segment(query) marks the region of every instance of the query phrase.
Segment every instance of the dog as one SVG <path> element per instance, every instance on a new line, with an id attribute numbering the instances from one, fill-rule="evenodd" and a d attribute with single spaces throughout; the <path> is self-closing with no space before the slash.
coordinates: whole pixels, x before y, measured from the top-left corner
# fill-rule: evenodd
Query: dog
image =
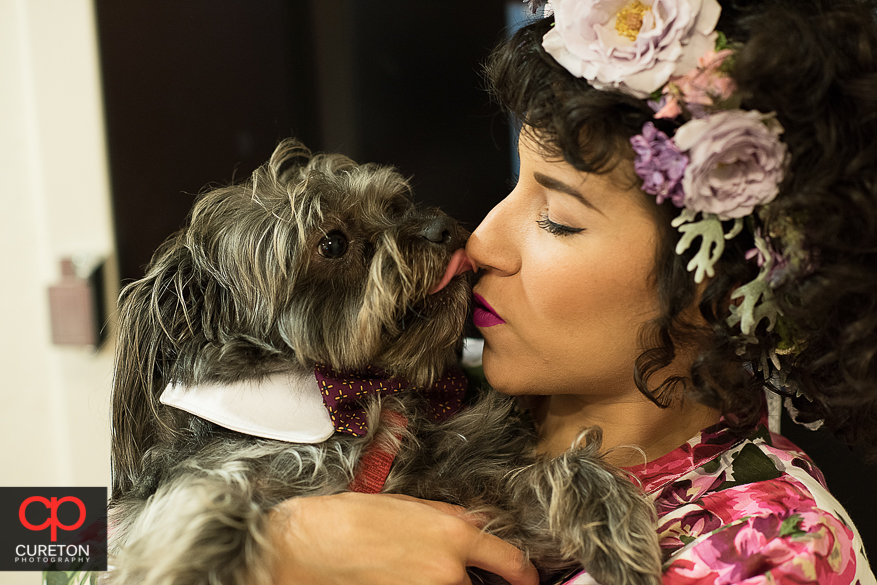
<path id="1" fill-rule="evenodd" d="M 351 489 L 403 494 L 462 505 L 489 518 L 486 529 L 523 549 L 547 584 L 582 566 L 602 585 L 659 584 L 660 560 L 653 506 L 627 476 L 601 459 L 599 429 L 586 430 L 570 451 L 556 458 L 536 456 L 533 423 L 512 399 L 488 389 L 462 396 L 461 376 L 456 370 L 471 297 L 471 266 L 462 248 L 468 235 L 449 215 L 414 204 L 408 181 L 390 166 L 355 163 L 341 154 L 313 154 L 298 141 L 287 139 L 245 183 L 210 190 L 197 198 L 187 225 L 158 248 L 144 278 L 125 287 L 120 296 L 120 319 L 113 396 L 113 483 L 110 511 L 110 583 L 179 584 L 259 584 L 271 582 L 267 517 L 272 507 L 291 497 L 333 494 Z M 494 583 L 498 577 L 480 572 L 479 579 Z"/>

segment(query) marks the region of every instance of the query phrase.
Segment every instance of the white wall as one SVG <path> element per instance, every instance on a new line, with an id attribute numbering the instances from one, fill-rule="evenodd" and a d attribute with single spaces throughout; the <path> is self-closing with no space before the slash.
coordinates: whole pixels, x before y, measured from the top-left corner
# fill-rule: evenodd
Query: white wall
<path id="1" fill-rule="evenodd" d="M 94 14 L 91 0 L 0 0 L 0 202 L 0 426 L 0 486 L 109 486 L 109 393 L 112 368 L 112 348 L 94 349 L 52 346 L 46 288 L 59 278 L 59 258 L 76 253 L 97 253 L 113 258 L 113 245 Z M 12 585 L 39 583 L 39 573 L 2 573 L 0 581 Z"/>

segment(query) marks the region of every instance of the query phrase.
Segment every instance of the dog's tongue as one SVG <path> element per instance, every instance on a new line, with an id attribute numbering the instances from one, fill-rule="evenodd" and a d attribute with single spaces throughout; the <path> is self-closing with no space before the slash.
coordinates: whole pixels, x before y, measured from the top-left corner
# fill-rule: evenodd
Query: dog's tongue
<path id="1" fill-rule="evenodd" d="M 429 290 L 429 294 L 433 294 L 444 288 L 454 277 L 467 271 L 474 270 L 474 267 L 468 257 L 464 249 L 461 248 L 454 252 L 445 273 L 439 282 L 433 288 Z"/>

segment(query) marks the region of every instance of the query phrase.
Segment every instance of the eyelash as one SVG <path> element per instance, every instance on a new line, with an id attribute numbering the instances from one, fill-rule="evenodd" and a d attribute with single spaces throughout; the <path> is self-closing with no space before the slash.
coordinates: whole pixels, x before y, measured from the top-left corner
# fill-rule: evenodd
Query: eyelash
<path id="1" fill-rule="evenodd" d="M 566 236 L 576 234 L 584 231 L 584 228 L 575 228 L 554 222 L 548 218 L 547 213 L 543 212 L 538 221 L 537 219 L 537 225 L 541 228 L 556 236 Z"/>

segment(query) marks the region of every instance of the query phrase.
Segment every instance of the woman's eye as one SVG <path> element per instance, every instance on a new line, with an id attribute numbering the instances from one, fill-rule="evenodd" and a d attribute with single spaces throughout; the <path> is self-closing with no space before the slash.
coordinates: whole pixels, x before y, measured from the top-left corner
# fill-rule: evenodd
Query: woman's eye
<path id="1" fill-rule="evenodd" d="M 348 248 L 348 240 L 344 233 L 336 230 L 328 233 L 320 242 L 318 246 L 319 253 L 324 257 L 330 259 L 336 259 L 342 257 L 346 252 Z"/>
<path id="2" fill-rule="evenodd" d="M 575 234 L 584 231 L 584 228 L 576 228 L 557 223 L 548 218 L 547 213 L 543 213 L 537 223 L 539 227 L 554 235 L 563 236 Z"/>

